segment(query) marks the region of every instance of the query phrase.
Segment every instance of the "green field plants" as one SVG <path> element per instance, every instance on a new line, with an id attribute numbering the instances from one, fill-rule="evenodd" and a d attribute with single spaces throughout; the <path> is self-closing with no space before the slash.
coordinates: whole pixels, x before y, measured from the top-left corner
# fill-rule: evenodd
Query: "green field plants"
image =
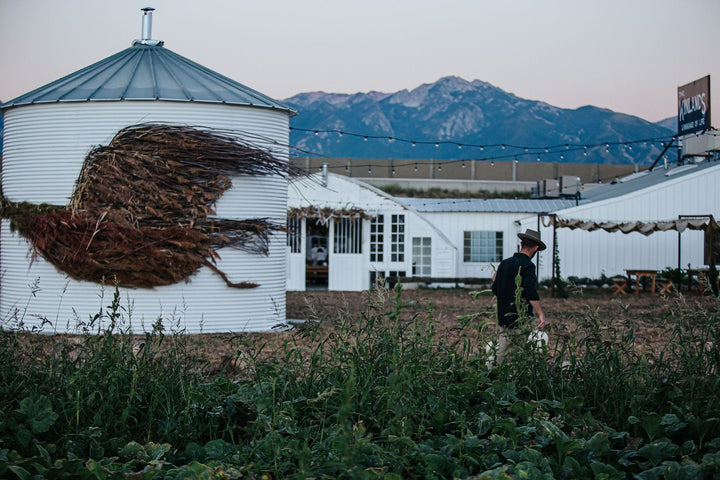
<path id="1" fill-rule="evenodd" d="M 162 479 L 167 478 L 390 478 L 552 479 L 557 478 L 640 479 L 699 479 L 720 477 L 720 350 L 719 303 L 699 308 L 679 297 L 664 320 L 670 326 L 663 346 L 638 348 L 633 322 L 611 325 L 589 308 L 572 332 L 562 334 L 548 345 L 524 342 L 530 328 L 519 330 L 510 361 L 489 371 L 485 349 L 441 336 L 432 306 L 403 301 L 402 289 L 369 293 L 362 313 L 343 310 L 299 325 L 285 343 L 270 355 L 241 335 L 227 336 L 226 347 L 244 367 L 241 375 L 212 373 L 199 358 L 197 340 L 179 331 L 167 332 L 161 319 L 147 335 L 133 335 L 116 292 L 114 304 L 85 324 L 86 334 L 58 336 L 7 328 L 0 331 L 0 478 Z M 492 311 L 465 318 L 462 328 L 491 332 Z"/>

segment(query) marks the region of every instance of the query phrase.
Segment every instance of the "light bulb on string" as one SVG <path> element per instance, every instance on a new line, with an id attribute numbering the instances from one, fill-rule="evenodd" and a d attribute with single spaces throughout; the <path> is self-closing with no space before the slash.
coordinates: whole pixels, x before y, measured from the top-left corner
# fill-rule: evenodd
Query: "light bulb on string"
<path id="1" fill-rule="evenodd" d="M 461 165 L 463 169 L 466 168 L 465 163 L 465 161 L 463 161 Z"/>
<path id="2" fill-rule="evenodd" d="M 506 146 L 505 144 L 502 144 L 501 148 L 503 149 L 501 150 L 505 150 Z"/>
<path id="3" fill-rule="evenodd" d="M 440 147 L 439 146 L 439 142 L 436 142 L 435 145 L 436 148 Z"/>
<path id="4" fill-rule="evenodd" d="M 394 142 L 393 141 L 393 137 L 388 137 L 389 144 L 390 143 Z"/>
<path id="5" fill-rule="evenodd" d="M 458 149 L 462 149 L 462 144 L 458 144 Z"/>
<path id="6" fill-rule="evenodd" d="M 537 157 L 537 162 L 540 162 L 541 160 L 541 158 L 539 154 Z"/>
<path id="7" fill-rule="evenodd" d="M 318 130 L 315 130 L 314 133 L 316 136 L 320 133 L 319 132 Z"/>
<path id="8" fill-rule="evenodd" d="M 482 145 L 480 145 L 480 150 L 483 151 L 484 150 L 484 146 Z"/>
<path id="9" fill-rule="evenodd" d="M 342 137 L 343 137 L 343 133 L 345 133 L 343 131 L 339 131 L 339 136 Z"/>
<path id="10" fill-rule="evenodd" d="M 412 143 L 412 147 L 415 147 L 416 146 L 416 142 L 414 140 Z"/>
<path id="11" fill-rule="evenodd" d="M 491 160 L 491 166 L 494 166 L 495 164 L 494 160 Z"/>
<path id="12" fill-rule="evenodd" d="M 395 175 L 396 172 L 394 166 L 391 171 L 391 175 Z"/>
<path id="13" fill-rule="evenodd" d="M 414 172 L 417 172 L 418 170 L 417 164 L 418 163 L 414 164 Z"/>
<path id="14" fill-rule="evenodd" d="M 368 174 L 372 174 L 372 166 L 369 166 L 368 169 Z"/>
<path id="15" fill-rule="evenodd" d="M 549 148 L 547 147 L 545 147 L 545 153 L 548 153 L 549 152 Z"/>
<path id="16" fill-rule="evenodd" d="M 564 153 L 561 153 L 560 158 L 562 161 L 564 158 Z"/>
<path id="17" fill-rule="evenodd" d="M 364 141 L 367 141 L 368 139 L 368 137 L 366 136 L 364 136 Z"/>
<path id="18" fill-rule="evenodd" d="M 442 171 L 442 166 L 440 163 L 438 166 L 438 171 Z"/>

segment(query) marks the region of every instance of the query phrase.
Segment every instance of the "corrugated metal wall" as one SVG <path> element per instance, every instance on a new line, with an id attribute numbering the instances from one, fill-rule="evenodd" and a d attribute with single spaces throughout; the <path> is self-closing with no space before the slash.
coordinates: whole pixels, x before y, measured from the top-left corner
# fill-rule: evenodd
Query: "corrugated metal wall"
<path id="1" fill-rule="evenodd" d="M 286 113 L 267 109 L 223 105 L 163 102 L 126 102 L 116 102 L 33 105 L 11 109 L 5 112 L 2 183 L 4 195 L 10 200 L 63 205 L 68 202 L 86 155 L 93 146 L 108 143 L 118 130 L 132 124 L 155 122 L 218 128 L 251 133 L 256 144 L 259 135 L 268 139 L 263 146 L 269 147 L 273 141 L 286 146 L 288 142 L 288 117 Z M 271 237 L 269 257 L 259 256 L 228 248 L 220 250 L 221 259 L 217 263 L 233 282 L 250 281 L 262 284 L 259 288 L 242 290 L 228 287 L 218 275 L 203 267 L 188 283 L 150 289 L 121 289 L 123 305 L 129 308 L 134 330 L 147 330 L 158 317 L 175 318 L 186 332 L 264 331 L 285 320 L 285 296 L 286 248 L 284 234 Z M 105 288 L 103 300 L 100 285 L 70 280 L 41 258 L 30 263 L 28 242 L 10 231 L 7 222 L 3 220 L 2 233 L 0 295 L 0 317 L 3 321 L 22 320 L 26 326 L 38 325 L 47 317 L 58 331 L 73 330 L 76 320 L 87 320 L 111 300 L 113 288 Z M 259 178 L 233 178 L 233 188 L 224 194 L 217 206 L 217 216 L 234 219 L 268 217 L 284 225 L 287 205 L 287 181 L 281 177 Z M 287 159 L 287 147 L 274 147 L 279 158 Z"/>
<path id="2" fill-rule="evenodd" d="M 564 279 L 570 276 L 599 278 L 603 273 L 608 276 L 625 275 L 625 269 L 649 269 L 660 270 L 678 267 L 678 232 L 660 232 L 647 236 L 637 233 L 624 234 L 619 232 L 609 233 L 602 231 L 587 232 L 578 230 L 557 229 L 561 274 Z M 668 181 L 660 185 L 620 197 L 583 206 L 575 207 L 557 212 L 560 217 L 605 221 L 652 221 L 677 219 L 679 215 L 714 215 L 717 221 L 720 211 L 720 168 L 712 168 Z M 688 263 L 693 267 L 703 266 L 704 239 L 703 232 L 688 230 L 682 233 L 681 268 L 687 268 Z M 549 278 L 551 274 L 551 261 L 549 257 L 540 270 L 541 278 Z M 542 228 L 542 235 L 551 250 L 552 228 Z M 537 228 L 537 218 L 526 218 L 521 228 Z"/>

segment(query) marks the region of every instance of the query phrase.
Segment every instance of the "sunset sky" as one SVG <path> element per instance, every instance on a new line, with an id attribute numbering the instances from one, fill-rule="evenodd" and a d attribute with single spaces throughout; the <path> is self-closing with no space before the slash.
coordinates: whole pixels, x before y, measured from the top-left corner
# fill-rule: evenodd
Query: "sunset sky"
<path id="1" fill-rule="evenodd" d="M 141 34 L 141 7 L 155 7 L 152 38 L 165 41 L 165 47 L 280 101 L 300 92 L 315 91 L 346 93 L 411 89 L 449 75 L 485 81 L 523 98 L 543 101 L 562 108 L 575 108 L 589 104 L 657 121 L 677 114 L 677 87 L 710 74 L 714 125 L 720 120 L 720 0 L 518 0 L 510 1 L 460 0 L 433 1 L 425 0 L 268 0 L 264 1 L 226 0 L 0 0 L 0 101 L 9 100 L 126 48 Z"/>

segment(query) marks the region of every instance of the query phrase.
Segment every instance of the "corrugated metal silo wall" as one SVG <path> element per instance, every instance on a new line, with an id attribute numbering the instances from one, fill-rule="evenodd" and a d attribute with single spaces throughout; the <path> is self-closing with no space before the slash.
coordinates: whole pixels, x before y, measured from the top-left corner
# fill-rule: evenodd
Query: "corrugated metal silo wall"
<path id="1" fill-rule="evenodd" d="M 108 143 L 118 130 L 133 124 L 153 122 L 227 129 L 259 135 L 283 145 L 288 144 L 288 115 L 281 111 L 237 106 L 164 102 L 126 102 L 33 105 L 14 108 L 5 112 L 5 137 L 2 178 L 4 196 L 11 200 L 62 205 L 67 204 L 86 155 L 93 146 Z M 190 282 L 151 289 L 120 289 L 125 321 L 131 321 L 133 331 L 149 330 L 158 317 L 164 317 L 167 328 L 183 329 L 188 332 L 266 331 L 285 321 L 285 234 L 272 236 L 269 256 L 259 256 L 228 248 L 221 249 L 217 265 L 233 282 L 248 281 L 259 283 L 260 287 L 252 289 L 232 289 L 215 273 L 204 267 L 190 278 Z M 86 322 L 110 303 L 114 289 L 93 283 L 71 280 L 41 258 L 31 261 L 29 242 L 11 231 L 7 221 L 3 220 L 2 231 L 0 294 L 0 319 L 7 324 L 23 323 L 27 328 L 40 325 L 45 318 L 53 324 L 44 331 L 75 331 L 77 322 Z M 216 209 L 218 217 L 239 219 L 250 218 L 269 218 L 284 225 L 287 205 L 287 180 L 280 177 L 233 178 L 233 188 L 220 199 Z M 272 146 L 278 157 L 287 160 L 287 147 Z"/>

